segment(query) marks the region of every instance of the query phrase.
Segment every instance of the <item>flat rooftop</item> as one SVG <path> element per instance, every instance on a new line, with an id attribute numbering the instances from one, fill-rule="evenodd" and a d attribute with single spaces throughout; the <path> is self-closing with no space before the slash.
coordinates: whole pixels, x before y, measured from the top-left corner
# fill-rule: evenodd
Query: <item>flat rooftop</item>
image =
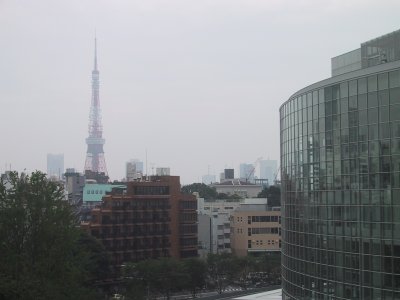
<path id="1" fill-rule="evenodd" d="M 280 289 L 276 290 L 268 291 L 251 295 L 241 296 L 236 297 L 238 298 L 233 298 L 230 300 L 282 300 L 282 289 Z"/>

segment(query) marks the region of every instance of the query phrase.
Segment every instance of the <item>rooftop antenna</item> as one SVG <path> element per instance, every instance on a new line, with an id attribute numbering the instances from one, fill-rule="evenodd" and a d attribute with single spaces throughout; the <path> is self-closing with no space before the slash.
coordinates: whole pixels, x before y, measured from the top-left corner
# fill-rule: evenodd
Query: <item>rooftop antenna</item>
<path id="1" fill-rule="evenodd" d="M 147 151 L 147 147 L 145 150 L 146 165 L 146 178 L 148 175 L 148 162 Z"/>
<path id="2" fill-rule="evenodd" d="M 95 50 L 94 57 L 94 70 L 98 71 L 97 70 L 97 33 L 95 28 L 95 47 L 94 52 Z"/>

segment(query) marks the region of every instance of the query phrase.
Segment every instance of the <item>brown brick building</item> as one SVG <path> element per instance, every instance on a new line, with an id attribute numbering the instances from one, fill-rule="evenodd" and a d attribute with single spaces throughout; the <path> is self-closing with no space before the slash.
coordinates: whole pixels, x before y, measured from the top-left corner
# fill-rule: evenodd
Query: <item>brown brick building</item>
<path id="1" fill-rule="evenodd" d="M 97 238 L 101 240 L 105 247 L 112 254 L 112 263 L 117 266 L 129 261 L 137 261 L 150 258 L 166 257 L 183 258 L 197 256 L 197 202 L 195 196 L 180 194 L 180 176 L 153 176 L 147 179 L 128 182 L 126 189 L 116 188 L 108 195 L 104 196 L 101 206 L 93 209 L 91 213 L 91 222 L 82 222 L 81 227 Z"/>

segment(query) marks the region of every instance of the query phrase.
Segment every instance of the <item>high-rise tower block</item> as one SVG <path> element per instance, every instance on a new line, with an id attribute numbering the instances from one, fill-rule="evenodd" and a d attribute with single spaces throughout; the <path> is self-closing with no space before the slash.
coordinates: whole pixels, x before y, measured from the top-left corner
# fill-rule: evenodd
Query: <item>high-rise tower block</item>
<path id="1" fill-rule="evenodd" d="M 103 148 L 105 140 L 102 136 L 103 128 L 102 129 L 101 114 L 99 94 L 99 72 L 97 66 L 97 39 L 95 38 L 94 70 L 92 72 L 92 92 L 90 112 L 89 119 L 89 137 L 85 139 L 88 146 L 85 164 L 85 171 L 89 170 L 93 172 L 103 173 L 108 176 L 107 171 Z"/>

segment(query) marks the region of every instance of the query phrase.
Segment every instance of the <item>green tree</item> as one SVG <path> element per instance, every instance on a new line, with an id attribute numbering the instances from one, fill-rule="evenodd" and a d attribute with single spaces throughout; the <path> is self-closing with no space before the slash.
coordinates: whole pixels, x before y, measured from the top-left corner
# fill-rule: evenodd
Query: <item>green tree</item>
<path id="1" fill-rule="evenodd" d="M 268 200 L 268 206 L 281 206 L 281 191 L 279 186 L 268 186 L 270 187 L 266 187 L 258 194 L 258 198 L 267 198 Z"/>
<path id="2" fill-rule="evenodd" d="M 212 200 L 217 199 L 217 197 L 218 193 L 217 193 L 215 188 L 214 187 L 210 187 L 207 185 L 203 183 L 194 183 L 192 184 L 186 185 L 182 187 L 181 192 L 187 194 L 191 194 L 194 192 L 198 192 L 200 197 L 205 199 L 206 200 Z"/>
<path id="3" fill-rule="evenodd" d="M 88 249 L 78 243 L 81 236 L 81 231 L 77 225 L 77 221 L 73 212 L 64 198 L 63 188 L 59 184 L 47 180 L 44 173 L 34 172 L 30 176 L 14 172 L 9 174 L 9 179 L 0 181 L 0 299 L 95 299 L 96 295 L 88 286 L 92 276 L 86 260 Z"/>
<path id="4" fill-rule="evenodd" d="M 197 258 L 189 258 L 184 260 L 183 261 L 183 268 L 185 275 L 186 280 L 185 283 L 185 288 L 190 290 L 193 298 L 195 298 L 198 290 L 204 287 L 206 282 L 207 274 L 207 264 L 204 260 Z"/>
<path id="5" fill-rule="evenodd" d="M 134 300 L 142 300 L 148 298 L 150 293 L 151 288 L 153 273 L 153 269 L 151 265 L 152 261 L 150 260 L 140 261 L 142 262 L 132 263 L 128 263 L 122 270 L 124 276 L 127 281 L 126 295 L 127 299 Z"/>
<path id="6" fill-rule="evenodd" d="M 248 255 L 249 256 L 237 257 L 237 263 L 239 267 L 238 278 L 241 283 L 241 286 L 245 289 L 247 289 L 247 277 L 251 271 L 252 272 L 256 267 L 257 263 L 256 259 L 252 256 Z"/>
<path id="7" fill-rule="evenodd" d="M 207 261 L 209 270 L 209 274 L 211 278 L 216 286 L 218 293 L 221 294 L 225 290 L 226 286 L 234 282 L 238 277 L 240 271 L 238 262 L 237 257 L 229 253 L 221 253 L 219 254 L 208 254 Z"/>
<path id="8" fill-rule="evenodd" d="M 184 282 L 186 278 L 184 272 L 182 264 L 178 261 L 172 258 L 163 258 L 155 260 L 154 269 L 155 267 L 154 274 L 157 274 L 154 278 L 155 285 L 161 294 L 168 300 L 170 299 L 171 293 L 177 291 L 182 290 L 184 286 Z"/>
<path id="9" fill-rule="evenodd" d="M 263 267 L 263 270 L 260 270 L 269 273 L 273 276 L 280 276 L 281 270 L 281 255 L 280 251 L 275 253 L 271 253 L 265 254 L 264 255 L 260 257 L 260 262 L 258 265 Z"/>
<path id="10" fill-rule="evenodd" d="M 218 193 L 217 195 L 217 199 L 220 199 L 227 200 L 227 202 L 237 202 L 241 199 L 243 199 L 242 197 L 236 194 L 230 195 L 229 195 L 225 193 Z"/>
<path id="11" fill-rule="evenodd" d="M 150 293 L 154 295 L 158 293 L 162 295 L 167 299 L 170 299 L 171 293 L 177 291 L 184 289 L 186 277 L 184 271 L 183 264 L 180 262 L 172 258 L 161 258 L 159 259 L 147 260 L 127 265 L 124 270 L 124 275 L 128 280 L 127 299 L 143 299 L 147 294 L 147 298 L 151 296 Z"/>
<path id="12" fill-rule="evenodd" d="M 99 280 L 108 279 L 112 271 L 110 267 L 110 257 L 103 244 L 98 240 L 84 231 L 81 231 L 79 236 L 78 243 L 78 249 L 76 250 L 82 260 L 81 264 L 88 273 L 88 280 L 94 282 L 94 283 Z"/>

